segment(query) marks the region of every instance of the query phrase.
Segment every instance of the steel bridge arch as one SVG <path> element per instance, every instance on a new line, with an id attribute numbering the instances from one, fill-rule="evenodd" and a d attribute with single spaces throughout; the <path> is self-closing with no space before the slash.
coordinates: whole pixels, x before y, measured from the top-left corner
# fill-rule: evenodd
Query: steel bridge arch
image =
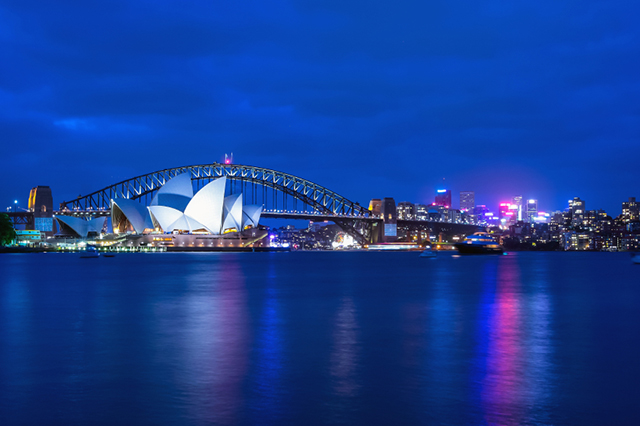
<path id="1" fill-rule="evenodd" d="M 79 210 L 106 210 L 110 209 L 112 199 L 120 198 L 135 199 L 152 195 L 170 179 L 181 173 L 190 173 L 192 180 L 204 181 L 226 176 L 229 180 L 247 182 L 275 190 L 301 201 L 320 213 L 339 216 L 348 216 L 364 218 L 371 217 L 369 210 L 326 188 L 310 181 L 287 173 L 265 168 L 245 165 L 212 163 L 164 169 L 122 181 L 76 199 L 60 203 L 60 212 Z"/>

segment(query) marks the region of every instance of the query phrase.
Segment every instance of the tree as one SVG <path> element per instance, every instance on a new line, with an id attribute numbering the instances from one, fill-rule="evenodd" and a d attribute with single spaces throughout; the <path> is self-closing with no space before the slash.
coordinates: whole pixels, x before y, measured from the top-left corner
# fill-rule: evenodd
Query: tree
<path id="1" fill-rule="evenodd" d="M 7 214 L 3 213 L 0 216 L 0 245 L 7 245 L 11 243 L 16 237 L 16 233 L 11 220 Z"/>

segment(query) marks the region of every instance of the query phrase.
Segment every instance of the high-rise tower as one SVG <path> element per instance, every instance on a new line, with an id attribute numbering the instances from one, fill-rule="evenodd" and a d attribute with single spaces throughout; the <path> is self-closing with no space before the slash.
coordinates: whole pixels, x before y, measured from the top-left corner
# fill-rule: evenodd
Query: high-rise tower
<path id="1" fill-rule="evenodd" d="M 451 190 L 443 189 L 442 189 L 437 190 L 437 191 L 434 204 L 440 206 L 448 208 L 451 208 Z"/>
<path id="2" fill-rule="evenodd" d="M 475 206 L 475 195 L 474 191 L 461 191 L 460 194 L 460 210 L 463 211 L 471 211 Z"/>

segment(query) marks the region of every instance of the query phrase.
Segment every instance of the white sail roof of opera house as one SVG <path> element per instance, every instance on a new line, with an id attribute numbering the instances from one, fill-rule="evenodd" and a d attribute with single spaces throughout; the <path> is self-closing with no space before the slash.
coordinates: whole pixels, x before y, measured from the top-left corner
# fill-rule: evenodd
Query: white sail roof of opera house
<path id="1" fill-rule="evenodd" d="M 190 173 L 182 173 L 167 181 L 157 192 L 150 204 L 150 206 L 154 206 L 158 205 L 171 207 L 179 210 L 184 211 L 186 207 L 194 196 L 193 188 Z"/>
<path id="2" fill-rule="evenodd" d="M 114 220 L 114 212 L 124 214 L 134 229 L 136 233 L 142 233 L 146 229 L 153 227 L 160 229 L 164 232 L 183 231 L 192 232 L 199 231 L 218 235 L 228 232 L 240 231 L 250 226 L 257 227 L 262 210 L 262 206 L 242 206 L 242 194 L 235 194 L 225 197 L 226 177 L 222 177 L 212 181 L 194 194 L 190 173 L 183 173 L 166 182 L 158 191 L 147 208 L 146 216 L 142 215 L 141 205 L 132 199 L 123 203 L 121 199 L 112 200 L 112 220 Z"/>
<path id="3" fill-rule="evenodd" d="M 263 208 L 262 206 L 256 205 L 247 205 L 243 207 L 242 224 L 243 230 L 246 226 L 250 226 L 257 227 Z"/>
<path id="4" fill-rule="evenodd" d="M 135 232 L 139 234 L 143 233 L 145 229 L 153 228 L 153 224 L 150 217 L 146 206 L 135 200 L 125 199 L 114 199 L 112 202 L 112 224 L 118 224 L 124 222 L 116 218 L 119 214 L 124 216 L 128 221 Z"/>
<path id="5" fill-rule="evenodd" d="M 203 224 L 207 230 L 213 234 L 218 234 L 222 233 L 223 213 L 224 198 L 226 182 L 226 177 L 222 177 L 211 182 L 198 191 L 186 207 L 184 214 Z"/>
<path id="6" fill-rule="evenodd" d="M 225 218 L 222 227 L 223 232 L 226 230 L 232 230 L 230 229 L 241 230 L 242 228 L 242 194 L 236 194 L 228 196 L 224 200 L 224 216 Z"/>
<path id="7" fill-rule="evenodd" d="M 94 219 L 88 220 L 79 217 L 56 215 L 55 218 L 63 229 L 66 227 L 70 229 L 81 237 L 86 238 L 91 231 L 97 234 L 101 233 L 107 217 L 99 217 Z"/>
<path id="8" fill-rule="evenodd" d="M 181 218 L 184 214 L 183 212 L 177 209 L 171 207 L 163 206 L 149 206 L 148 208 L 153 222 L 155 226 L 165 230 L 171 229 L 171 225 Z"/>

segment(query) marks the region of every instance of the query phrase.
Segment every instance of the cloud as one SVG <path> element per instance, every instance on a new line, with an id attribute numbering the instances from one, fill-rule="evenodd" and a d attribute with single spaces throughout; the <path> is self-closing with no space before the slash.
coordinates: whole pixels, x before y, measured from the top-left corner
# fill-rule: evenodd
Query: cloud
<path id="1" fill-rule="evenodd" d="M 634 16 L 640 6 L 630 1 L 597 2 L 545 1 L 535 3 L 473 2 L 297 2 L 242 3 L 117 1 L 113 2 L 49 2 L 24 0 L 0 6 L 0 58 L 6 66 L 0 67 L 0 132 L 9 143 L 28 153 L 40 167 L 28 172 L 14 164 L 19 152 L 10 153 L 2 179 L 12 176 L 36 186 L 46 179 L 61 197 L 94 190 L 120 179 L 167 167 L 212 161 L 233 150 L 237 161 L 279 169 L 306 177 L 365 204 L 374 195 L 417 201 L 447 177 L 454 190 L 475 189 L 478 199 L 488 204 L 511 192 L 535 193 L 546 211 L 565 206 L 565 193 L 587 194 L 610 211 L 635 191 L 640 172 L 630 159 L 638 156 L 640 71 L 640 41 Z M 86 177 L 82 183 L 58 171 L 64 163 Z M 2 186 L 0 199 L 13 198 L 14 189 Z"/>

